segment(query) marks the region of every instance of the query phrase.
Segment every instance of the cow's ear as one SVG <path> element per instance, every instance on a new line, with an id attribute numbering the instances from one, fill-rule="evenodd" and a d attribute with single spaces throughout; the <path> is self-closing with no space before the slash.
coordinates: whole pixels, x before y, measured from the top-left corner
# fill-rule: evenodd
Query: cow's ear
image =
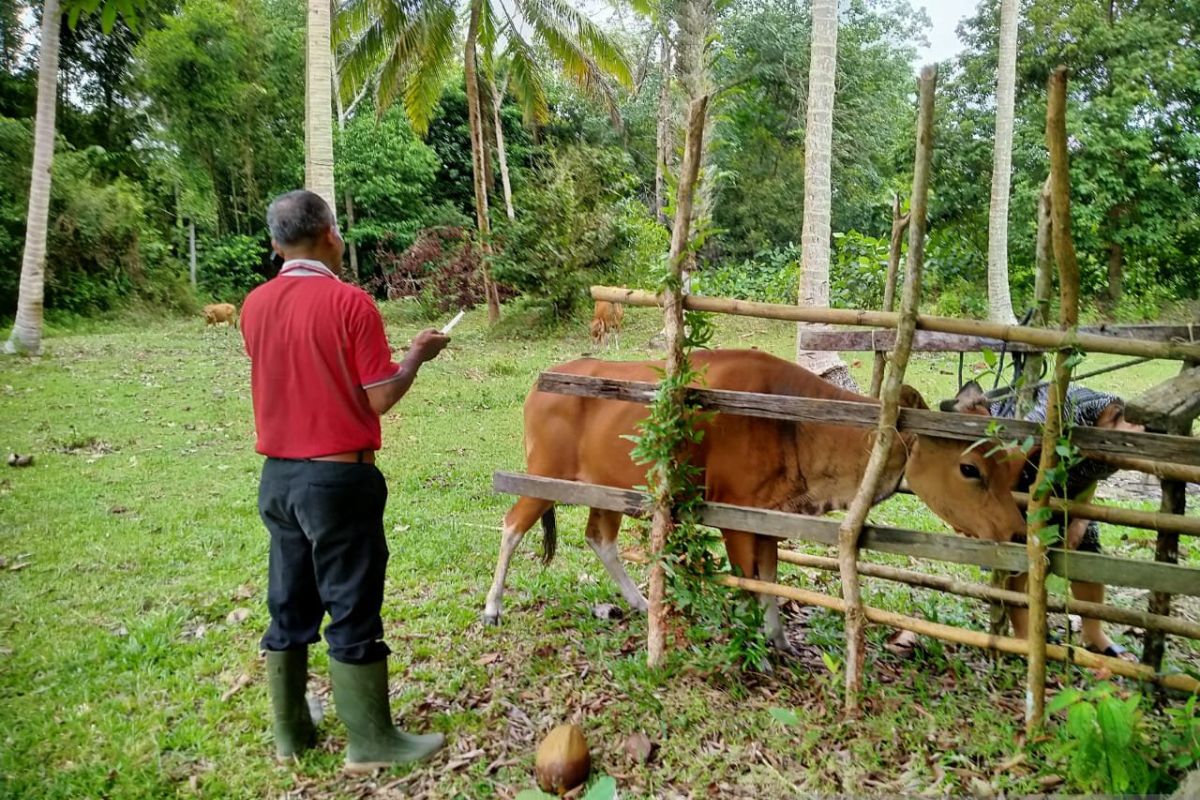
<path id="1" fill-rule="evenodd" d="M 925 409 L 929 409 L 920 392 L 913 387 L 905 384 L 901 386 L 899 397 L 899 405 L 906 408 Z"/>
<path id="2" fill-rule="evenodd" d="M 942 411 L 949 411 L 961 413 L 970 413 L 988 415 L 990 411 L 990 406 L 987 397 L 977 382 L 971 380 L 961 388 L 953 400 L 943 401 L 939 406 Z"/>

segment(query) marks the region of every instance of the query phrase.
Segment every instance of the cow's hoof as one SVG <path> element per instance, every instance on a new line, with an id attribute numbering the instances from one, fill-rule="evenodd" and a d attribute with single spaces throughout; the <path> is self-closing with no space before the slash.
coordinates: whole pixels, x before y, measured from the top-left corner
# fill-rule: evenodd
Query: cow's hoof
<path id="1" fill-rule="evenodd" d="M 500 617 L 499 613 L 484 612 L 481 617 L 483 624 L 488 627 L 494 627 L 499 625 Z"/>
<path id="2" fill-rule="evenodd" d="M 778 656 L 782 658 L 799 658 L 801 654 L 800 651 L 785 639 L 781 641 L 777 640 L 772 641 L 771 646 Z"/>

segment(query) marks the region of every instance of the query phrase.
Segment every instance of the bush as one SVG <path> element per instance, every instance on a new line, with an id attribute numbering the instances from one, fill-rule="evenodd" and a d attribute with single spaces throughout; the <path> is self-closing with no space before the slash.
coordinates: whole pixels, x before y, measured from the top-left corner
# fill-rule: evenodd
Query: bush
<path id="1" fill-rule="evenodd" d="M 800 247 L 792 245 L 765 251 L 748 260 L 704 266 L 693 275 L 693 291 L 700 294 L 746 300 L 777 303 L 795 303 L 799 284 Z"/>
<path id="2" fill-rule="evenodd" d="M 255 237 L 237 234 L 233 234 L 197 244 L 198 250 L 197 279 L 199 288 L 216 301 L 240 304 L 251 290 L 266 280 L 262 272 L 267 249 L 263 242 Z"/>
<path id="3" fill-rule="evenodd" d="M 422 318 L 431 319 L 459 309 L 469 309 L 486 302 L 480 267 L 480 253 L 468 231 L 461 227 L 439 227 L 420 231 L 412 245 L 398 254 L 383 245 L 376 249 L 375 258 L 381 269 L 380 275 L 365 285 L 369 291 L 384 290 L 388 299 L 416 298 Z M 510 292 L 501 287 L 501 297 L 512 296 Z"/>
<path id="4" fill-rule="evenodd" d="M 627 280 L 645 280 L 650 265 L 645 264 L 649 252 L 665 241 L 665 233 L 654 232 L 655 223 L 624 199 L 633 193 L 635 181 L 628 156 L 618 148 L 572 145 L 554 152 L 547 163 L 537 170 L 516 200 L 517 217 L 514 221 L 502 220 L 497 227 L 497 253 L 493 268 L 498 281 L 519 291 L 533 303 L 543 305 L 554 318 L 570 317 L 578 305 L 587 301 L 587 286 L 622 275 Z"/>

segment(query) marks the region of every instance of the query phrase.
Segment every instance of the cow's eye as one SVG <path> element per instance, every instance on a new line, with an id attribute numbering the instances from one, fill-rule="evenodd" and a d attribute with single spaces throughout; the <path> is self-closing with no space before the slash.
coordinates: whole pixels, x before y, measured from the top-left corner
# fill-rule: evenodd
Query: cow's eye
<path id="1" fill-rule="evenodd" d="M 974 464 L 964 463 L 959 465 L 960 472 L 964 478 L 971 480 L 977 480 L 981 478 L 981 474 L 978 468 Z"/>

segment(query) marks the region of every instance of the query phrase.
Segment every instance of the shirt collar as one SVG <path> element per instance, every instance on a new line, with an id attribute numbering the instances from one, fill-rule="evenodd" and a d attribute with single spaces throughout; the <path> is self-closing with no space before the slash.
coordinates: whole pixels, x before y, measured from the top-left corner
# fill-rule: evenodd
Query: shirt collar
<path id="1" fill-rule="evenodd" d="M 296 277 L 326 277 L 338 279 L 335 273 L 324 264 L 318 261 L 310 259 L 292 259 L 285 262 L 280 269 L 279 276 Z"/>

